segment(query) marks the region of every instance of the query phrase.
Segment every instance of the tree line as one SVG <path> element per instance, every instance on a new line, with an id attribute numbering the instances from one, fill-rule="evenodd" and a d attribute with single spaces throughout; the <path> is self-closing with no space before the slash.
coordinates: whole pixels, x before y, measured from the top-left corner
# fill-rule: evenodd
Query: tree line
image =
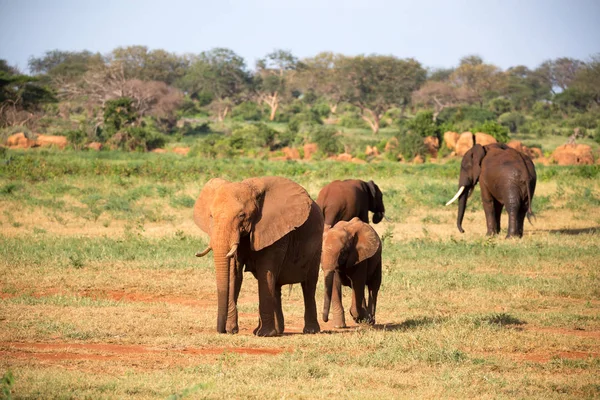
<path id="1" fill-rule="evenodd" d="M 498 115 L 515 113 L 530 114 L 548 113 L 566 118 L 591 112 L 597 118 L 600 101 L 600 54 L 585 61 L 564 57 L 546 61 L 534 69 L 519 65 L 503 70 L 475 55 L 464 56 L 454 68 L 425 68 L 418 60 L 385 55 L 366 55 L 350 56 L 326 51 L 311 57 L 300 59 L 287 50 L 278 49 L 258 60 L 253 68 L 249 68 L 243 58 L 230 49 L 216 48 L 196 54 L 179 55 L 160 49 L 151 50 L 144 46 L 118 47 L 106 55 L 86 51 L 70 51 L 52 50 L 39 57 L 31 57 L 28 64 L 31 75 L 22 74 L 0 59 L 0 128 L 18 125 L 35 125 L 49 103 L 58 103 L 57 114 L 66 119 L 72 113 L 82 113 L 98 127 L 106 126 L 107 110 L 128 115 L 114 120 L 112 133 L 119 130 L 121 120 L 132 126 L 140 126 L 150 117 L 161 131 L 168 132 L 182 115 L 204 110 L 217 120 L 222 121 L 236 113 L 243 116 L 258 108 L 267 110 L 264 120 L 276 121 L 282 110 L 300 101 L 323 116 L 335 116 L 341 103 L 351 105 L 357 117 L 376 134 L 381 129 L 382 121 L 392 110 L 398 118 L 404 118 L 406 110 L 429 109 L 433 121 L 448 113 L 456 113 L 457 105 L 490 110 Z M 520 123 L 508 117 L 507 125 Z"/>

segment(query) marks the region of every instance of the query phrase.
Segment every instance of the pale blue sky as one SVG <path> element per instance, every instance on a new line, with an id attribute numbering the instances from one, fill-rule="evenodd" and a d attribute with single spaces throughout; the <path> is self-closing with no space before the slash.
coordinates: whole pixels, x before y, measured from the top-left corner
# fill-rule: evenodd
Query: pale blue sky
<path id="1" fill-rule="evenodd" d="M 336 1 L 316 0 L 215 0 L 211 1 L 171 0 L 0 0 L 0 57 L 26 71 L 28 57 L 41 55 L 47 50 L 89 50 L 105 54 L 116 47 L 139 44 L 179 53 L 196 53 L 216 47 L 227 47 L 244 57 L 248 66 L 254 68 L 255 60 L 278 48 L 287 49 L 300 58 L 313 56 L 322 51 L 332 51 L 350 55 L 378 53 L 415 58 L 428 67 L 452 67 L 464 55 L 477 54 L 502 68 L 523 64 L 533 68 L 545 60 L 565 56 L 584 59 L 600 51 L 600 0 L 415 0 L 411 1 L 357 0 Z"/>

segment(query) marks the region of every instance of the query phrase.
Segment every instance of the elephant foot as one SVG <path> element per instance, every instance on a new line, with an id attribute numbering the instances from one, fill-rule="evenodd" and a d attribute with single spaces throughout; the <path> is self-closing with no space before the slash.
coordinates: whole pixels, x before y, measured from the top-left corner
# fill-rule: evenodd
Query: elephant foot
<path id="1" fill-rule="evenodd" d="M 239 328 L 237 323 L 233 324 L 227 324 L 226 328 L 226 332 L 230 334 L 236 334 L 239 332 Z"/>
<path id="2" fill-rule="evenodd" d="M 320 332 L 320 327 L 318 323 L 313 323 L 311 324 L 306 324 L 303 330 L 303 333 L 308 334 L 315 334 Z"/>
<path id="3" fill-rule="evenodd" d="M 259 326 L 253 331 L 254 335 L 261 337 L 273 337 L 278 335 L 277 331 L 273 328 L 268 328 Z"/>

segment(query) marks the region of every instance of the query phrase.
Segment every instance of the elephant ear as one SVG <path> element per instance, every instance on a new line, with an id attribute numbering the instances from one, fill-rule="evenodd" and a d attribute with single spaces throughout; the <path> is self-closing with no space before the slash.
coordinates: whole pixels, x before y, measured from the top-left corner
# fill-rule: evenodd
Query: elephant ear
<path id="1" fill-rule="evenodd" d="M 355 263 L 359 263 L 373 256 L 381 246 L 381 241 L 376 231 L 368 224 L 361 221 L 355 217 L 345 229 L 356 236 L 356 244 L 357 258 Z"/>
<path id="2" fill-rule="evenodd" d="M 369 188 L 370 195 L 375 199 L 377 194 L 377 190 L 379 189 L 372 179 L 370 181 L 366 183 L 368 188 Z"/>
<path id="3" fill-rule="evenodd" d="M 193 211 L 193 218 L 195 223 L 205 232 L 210 235 L 211 234 L 210 213 L 210 207 L 216 191 L 219 188 L 225 184 L 230 183 L 229 181 L 219 178 L 213 178 L 206 183 L 199 195 L 195 203 Z"/>
<path id="4" fill-rule="evenodd" d="M 280 177 L 264 177 L 244 180 L 243 182 L 254 188 L 257 193 L 257 200 L 259 207 L 259 215 L 255 221 L 250 237 L 252 251 L 258 251 L 274 243 L 293 230 L 303 225 L 308 218 L 311 209 L 312 201 L 306 190 L 296 183 L 288 179 Z"/>
<path id="5" fill-rule="evenodd" d="M 473 185 L 477 184 L 481 171 L 481 165 L 482 161 L 486 154 L 485 148 L 479 144 L 477 144 L 472 147 L 472 176 Z"/>

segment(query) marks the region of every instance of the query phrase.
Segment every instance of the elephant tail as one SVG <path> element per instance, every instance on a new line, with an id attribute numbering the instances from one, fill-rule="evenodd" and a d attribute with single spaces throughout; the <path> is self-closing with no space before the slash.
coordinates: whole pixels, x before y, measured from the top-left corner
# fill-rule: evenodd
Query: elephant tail
<path id="1" fill-rule="evenodd" d="M 524 164 L 527 171 L 528 176 L 526 182 L 528 202 L 528 208 L 526 214 L 529 223 L 533 226 L 531 219 L 532 216 L 537 223 L 537 219 L 531 208 L 532 202 L 531 185 L 530 180 L 532 176 L 535 176 L 535 172 L 530 171 L 529 167 L 524 155 L 520 152 L 518 152 Z"/>
<path id="2" fill-rule="evenodd" d="M 533 224 L 531 220 L 531 216 L 537 223 L 537 219 L 531 208 L 532 200 L 530 184 L 528 181 L 526 184 L 527 188 L 528 204 L 528 209 L 526 214 L 528 222 L 533 226 Z"/>

